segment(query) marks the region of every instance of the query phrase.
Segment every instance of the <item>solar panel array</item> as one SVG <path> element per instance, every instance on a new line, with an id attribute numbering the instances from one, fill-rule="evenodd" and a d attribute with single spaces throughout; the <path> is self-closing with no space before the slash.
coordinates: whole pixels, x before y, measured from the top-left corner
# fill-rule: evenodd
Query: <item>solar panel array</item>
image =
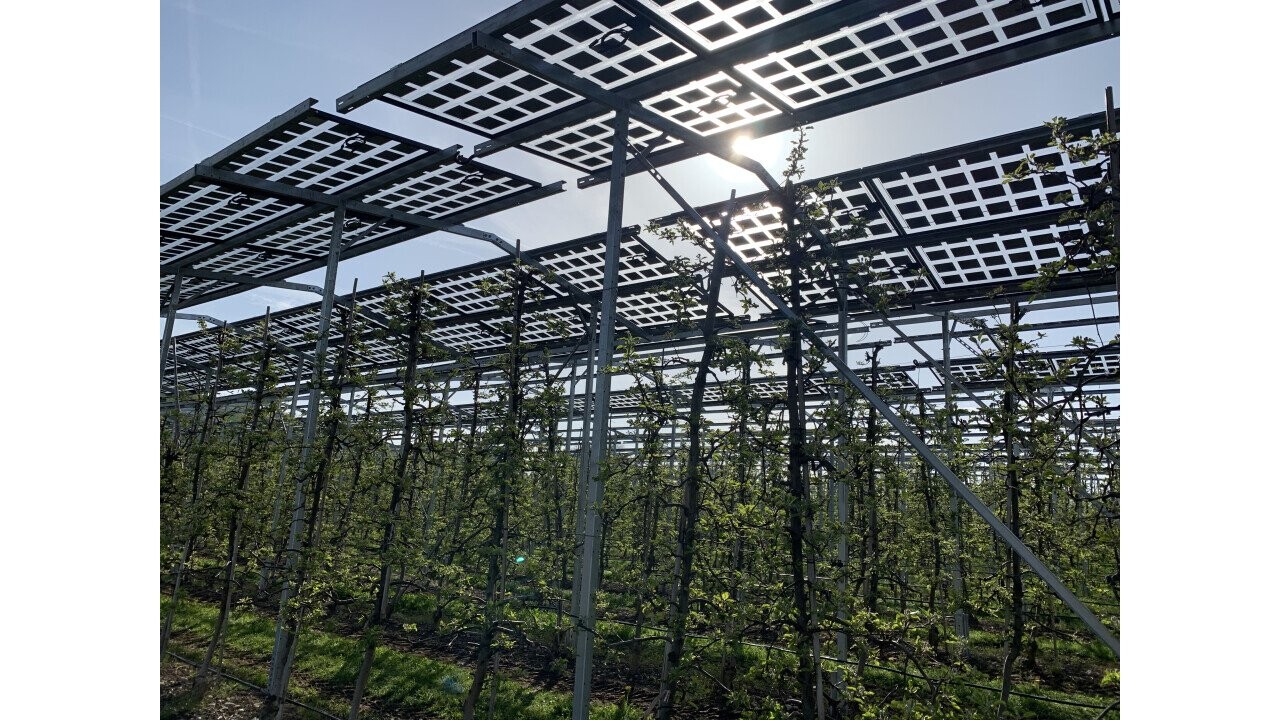
<path id="1" fill-rule="evenodd" d="M 339 99 L 338 106 L 343 113 L 375 98 L 495 139 L 503 146 L 514 144 L 588 174 L 603 171 L 610 162 L 612 112 L 572 91 L 503 61 L 472 42 L 474 32 L 484 34 L 577 77 L 633 101 L 702 137 L 742 131 L 761 136 L 900 96 L 1118 34 L 1118 8 L 1088 0 L 943 0 L 836 2 L 832 0 L 547 0 L 521 3 L 402 64 Z M 657 165 L 695 153 L 675 139 L 641 122 L 631 123 L 630 141 L 648 150 Z"/>
<path id="2" fill-rule="evenodd" d="M 280 279 L 323 265 L 333 233 L 333 208 L 254 188 L 252 179 L 418 215 L 425 218 L 460 222 L 525 200 L 540 184 L 479 162 L 443 155 L 438 163 L 427 160 L 442 153 L 437 148 L 387 133 L 312 108 L 308 100 L 161 188 L 161 304 L 168 304 L 174 269 L 179 266 L 246 277 Z M 411 224 L 356 210 L 348 210 L 342 229 L 343 255 L 349 257 L 423 232 Z M 237 284 L 188 275 L 183 278 L 181 302 L 186 305 L 224 295 Z M 201 166 L 234 173 L 246 179 L 242 185 L 211 179 L 197 171 Z"/>
<path id="3" fill-rule="evenodd" d="M 511 336 L 504 329 L 510 322 L 510 282 L 504 279 L 514 268 L 514 259 L 504 258 L 425 276 L 421 282 L 428 288 L 428 302 L 435 308 L 429 337 L 440 345 L 461 354 L 491 355 L 509 346 Z M 693 290 L 676 284 L 677 275 L 665 259 L 637 235 L 637 228 L 627 228 L 622 241 L 619 263 L 617 311 L 620 317 L 643 328 L 666 329 L 687 328 L 706 313 L 703 304 L 684 313 L 672 293 L 688 295 Z M 584 307 L 562 287 L 531 269 L 526 277 L 527 298 L 521 341 L 535 346 L 573 344 L 585 335 Z M 590 295 L 600 293 L 605 257 L 605 238 L 601 234 L 527 252 L 529 258 Z M 365 324 L 352 366 L 363 369 L 395 366 L 400 360 L 396 350 L 400 340 L 383 334 L 391 293 L 385 286 L 359 291 L 354 298 Z M 273 314 L 270 334 L 282 345 L 302 351 L 311 351 L 321 323 L 319 302 Z M 215 333 L 199 331 L 178 336 L 179 352 L 203 363 L 217 353 Z M 230 324 L 230 331 L 241 337 L 260 333 L 261 317 Z M 330 341 L 336 343 L 343 337 L 342 321 L 337 319 L 330 325 Z M 257 349 L 248 346 L 235 357 L 243 357 Z M 338 298 L 339 308 L 348 305 L 351 298 Z M 721 318 L 731 314 L 721 307 Z"/>
<path id="4" fill-rule="evenodd" d="M 1082 225 L 1058 223 L 1063 209 L 1080 201 L 1080 184 L 1093 184 L 1101 178 L 1101 165 L 1073 160 L 1058 149 L 1045 149 L 1049 139 L 1048 129 L 1036 128 L 880 165 L 806 181 L 802 185 L 814 189 L 805 202 L 825 204 L 824 225 L 829 239 L 845 260 L 861 255 L 870 271 L 868 284 L 904 294 L 903 302 L 927 292 L 964 290 L 976 296 L 1002 285 L 1017 285 L 1036 276 L 1044 265 L 1064 258 L 1082 234 Z M 768 269 L 771 252 L 779 250 L 785 235 L 782 208 L 764 193 L 738 198 L 729 244 L 744 260 L 760 269 L 762 277 L 777 282 L 780 272 Z M 801 293 L 806 306 L 830 306 L 837 301 L 835 282 L 820 278 L 806 284 Z M 1056 173 L 1005 182 L 1027 156 L 1055 165 Z M 1067 126 L 1079 137 L 1099 134 L 1105 119 L 1097 114 L 1072 120 Z M 697 209 L 710 223 L 728 209 L 725 202 Z M 692 226 L 682 213 L 655 220 L 661 227 Z M 866 222 L 865 234 L 831 233 L 850 228 L 859 217 Z"/>

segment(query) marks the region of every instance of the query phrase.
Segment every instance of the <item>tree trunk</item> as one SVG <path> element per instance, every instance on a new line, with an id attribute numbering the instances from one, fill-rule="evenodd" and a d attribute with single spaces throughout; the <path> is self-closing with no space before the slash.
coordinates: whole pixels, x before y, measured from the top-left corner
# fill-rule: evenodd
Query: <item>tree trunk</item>
<path id="1" fill-rule="evenodd" d="M 811 649 L 813 633 L 811 611 L 806 569 L 806 511 L 808 492 L 804 467 L 807 460 L 805 452 L 806 432 L 803 415 L 803 376 L 800 328 L 792 322 L 788 335 L 788 342 L 784 355 L 786 367 L 786 401 L 788 417 L 788 444 L 787 484 L 789 495 L 787 508 L 793 604 L 793 627 L 796 637 L 794 650 L 798 659 L 798 679 L 802 720 L 812 720 L 816 717 L 815 688 L 815 671 Z M 784 220 L 786 227 L 787 259 L 789 267 L 789 302 L 794 312 L 803 313 L 803 299 L 801 293 L 801 248 L 795 227 L 793 189 L 789 180 L 784 192 Z"/>
<path id="2" fill-rule="evenodd" d="M 193 465 L 192 486 L 192 493 L 189 506 L 190 510 L 188 536 L 180 559 L 174 570 L 174 581 L 170 604 L 162 630 L 161 643 L 161 656 L 162 662 L 170 639 L 173 622 L 179 601 L 183 577 L 200 533 L 200 511 L 199 507 L 208 436 L 215 413 L 217 396 L 217 386 L 223 362 L 222 335 L 224 331 L 220 329 L 218 335 L 218 351 L 213 372 L 209 378 L 205 414 L 200 427 Z"/>
<path id="3" fill-rule="evenodd" d="M 333 378 L 327 399 L 330 409 L 323 448 L 312 476 L 310 503 L 304 518 L 304 537 L 293 560 L 291 581 L 282 592 L 281 609 L 283 622 L 279 628 L 281 663 L 274 683 L 269 683 L 268 697 L 259 716 L 265 718 L 280 716 L 287 692 L 302 617 L 302 608 L 290 607 L 291 600 L 299 595 L 309 577 L 322 522 L 323 500 L 343 418 L 341 410 L 341 388 L 346 375 L 352 332 L 353 312 L 341 307 L 344 318 L 342 325 L 342 347 L 334 367 Z M 303 467 L 298 472 L 307 473 L 308 469 Z M 271 687 L 277 688 L 276 692 L 271 692 Z"/>
<path id="4" fill-rule="evenodd" d="M 489 541 L 489 559 L 486 580 L 484 615 L 472 684 L 463 703 L 463 720 L 473 720 L 478 699 L 491 668 L 490 663 L 494 658 L 501 586 L 505 565 L 504 555 L 508 529 L 509 501 L 512 487 L 521 476 L 523 461 L 523 426 L 521 420 L 521 383 L 520 374 L 522 362 L 521 336 L 523 319 L 524 291 L 524 267 L 518 263 L 515 270 L 514 307 L 508 370 L 508 403 L 499 458 L 495 474 L 499 484 L 493 506 L 494 518 Z"/>
<path id="5" fill-rule="evenodd" d="M 380 566 L 378 583 L 375 589 L 371 611 L 365 624 L 364 651 L 356 679 L 349 712 L 349 720 L 357 720 L 361 703 L 377 646 L 377 634 L 388 618 L 388 598 L 392 567 L 390 555 L 397 531 L 401 502 L 407 486 L 409 461 L 414 449 L 413 441 L 416 424 L 416 406 L 419 390 L 417 383 L 417 371 L 422 325 L 422 278 L 411 290 L 407 350 L 403 378 L 403 420 L 401 444 L 394 470 L 394 482 L 379 549 Z"/>
<path id="6" fill-rule="evenodd" d="M 239 555 L 241 526 L 243 521 L 243 504 L 256 450 L 256 437 L 264 399 L 272 349 L 269 335 L 270 317 L 268 312 L 263 329 L 263 341 L 264 347 L 258 370 L 249 422 L 243 429 L 236 490 L 232 502 L 229 524 L 227 563 L 220 609 L 211 640 L 196 676 L 198 681 L 205 679 L 210 668 L 226 627 L 233 600 L 235 573 Z"/>
<path id="7" fill-rule="evenodd" d="M 702 412 L 710 364 L 719 349 L 716 326 L 719 293 L 724 273 L 725 254 L 717 245 L 708 282 L 708 306 L 703 321 L 702 333 L 705 345 L 697 367 L 690 402 L 688 448 L 685 462 L 677 541 L 676 587 L 668 607 L 668 627 L 671 634 L 665 649 L 655 714 L 656 720 L 669 720 L 679 681 L 679 673 L 685 643 L 690 602 L 690 587 L 692 582 L 701 498 L 701 458 Z M 721 233 L 727 238 L 730 226 L 727 219 Z M 731 198 L 729 218 L 732 214 L 733 201 Z"/>
<path id="8" fill-rule="evenodd" d="M 1014 379 L 1017 368 L 1015 360 L 1018 341 L 1017 325 L 1021 316 L 1016 300 L 1011 306 L 1011 316 L 1005 343 L 1005 362 L 1006 384 L 1002 417 L 1003 432 L 1006 454 L 1005 476 L 1007 500 L 1008 526 L 1015 536 L 1020 537 L 1020 520 L 1019 515 L 1020 489 L 1014 443 L 1014 433 L 1016 424 Z M 1024 615 L 1024 592 L 1020 557 L 1008 548 L 1009 577 L 1012 587 L 1012 632 L 1006 655 L 1003 662 L 1000 701 L 1000 713 L 1006 708 L 1012 687 L 1012 677 L 1014 666 L 1022 650 L 1025 620 Z"/>

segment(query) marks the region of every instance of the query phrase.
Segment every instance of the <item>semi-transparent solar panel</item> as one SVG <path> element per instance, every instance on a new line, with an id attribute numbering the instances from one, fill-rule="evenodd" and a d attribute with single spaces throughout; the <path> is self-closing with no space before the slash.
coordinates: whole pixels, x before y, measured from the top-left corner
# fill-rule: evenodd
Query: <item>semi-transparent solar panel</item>
<path id="1" fill-rule="evenodd" d="M 1090 0 L 932 0 L 840 3 L 833 0 L 549 0 L 523 3 L 464 32 L 339 100 L 344 111 L 372 99 L 382 99 L 546 156 L 580 170 L 599 174 L 608 164 L 611 115 L 604 106 L 509 64 L 472 43 L 472 32 L 483 34 L 593 85 L 639 103 L 702 136 L 745 130 L 761 135 L 844 113 L 859 105 L 858 96 L 872 93 L 867 105 L 930 86 L 923 78 L 936 74 L 950 81 L 987 72 L 1019 62 L 1015 48 L 1025 48 L 1025 60 L 1113 36 L 1119 30 L 1105 22 L 1115 15 Z M 630 141 L 650 147 L 660 165 L 684 154 L 663 155 L 680 142 L 647 127 Z"/>
<path id="2" fill-rule="evenodd" d="M 160 231 L 173 231 L 196 234 L 214 241 L 222 239 L 302 207 L 299 203 L 268 197 L 253 197 L 241 191 L 206 182 L 192 181 L 161 196 Z"/>
<path id="3" fill-rule="evenodd" d="M 430 149 L 425 146 L 382 135 L 349 125 L 336 118 L 313 112 L 219 163 L 219 167 L 239 173 L 328 193 L 338 192 L 390 167 L 413 159 Z"/>
<path id="4" fill-rule="evenodd" d="M 1097 19 L 1095 10 L 1089 0 L 1060 0 L 1056 2 L 1012 3 L 1007 0 L 949 0 L 911 3 L 861 23 L 846 27 L 738 66 L 747 75 L 786 99 L 793 108 L 800 108 L 962 60 L 985 51 Z"/>
<path id="5" fill-rule="evenodd" d="M 1041 267 L 1064 257 L 1066 252 L 1064 245 L 1076 240 L 1080 235 L 1079 227 L 1064 227 L 1054 224 L 1046 228 L 1025 228 L 1017 232 L 970 238 L 921 247 L 921 252 L 929 269 L 944 289 L 969 284 L 1007 281 L 1020 282 L 1036 277 Z"/>
<path id="6" fill-rule="evenodd" d="M 715 49 L 764 32 L 819 8 L 833 4 L 838 0 L 641 0 L 667 20 L 687 33 L 708 49 Z"/>

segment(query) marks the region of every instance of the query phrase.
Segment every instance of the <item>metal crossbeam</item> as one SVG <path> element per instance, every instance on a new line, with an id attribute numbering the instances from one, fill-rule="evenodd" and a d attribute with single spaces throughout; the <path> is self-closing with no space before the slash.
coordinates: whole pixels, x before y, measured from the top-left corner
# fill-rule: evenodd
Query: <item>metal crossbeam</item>
<path id="1" fill-rule="evenodd" d="M 182 276 L 232 283 L 294 290 L 322 295 L 324 290 L 318 286 L 292 282 L 267 280 L 255 277 L 186 267 L 182 269 Z"/>

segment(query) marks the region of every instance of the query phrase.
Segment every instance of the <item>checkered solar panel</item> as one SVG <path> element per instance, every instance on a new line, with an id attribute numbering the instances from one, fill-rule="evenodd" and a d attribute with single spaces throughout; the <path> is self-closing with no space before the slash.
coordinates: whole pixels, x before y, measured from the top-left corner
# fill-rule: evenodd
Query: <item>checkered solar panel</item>
<path id="1" fill-rule="evenodd" d="M 594 242 L 535 253 L 536 258 L 558 276 L 584 292 L 591 294 L 600 292 L 603 287 L 603 272 L 605 247 L 603 239 Z M 622 238 L 620 246 L 618 283 L 620 287 L 643 282 L 667 279 L 676 276 L 662 257 L 636 236 L 629 235 Z"/>
<path id="2" fill-rule="evenodd" d="M 439 304 L 431 339 L 458 352 L 492 352 L 504 348 L 509 341 L 503 330 L 510 322 L 504 308 L 505 290 L 494 294 L 483 289 L 486 282 L 505 283 L 501 275 L 513 262 L 506 258 L 433 275 L 425 279 L 431 300 Z M 676 276 L 664 259 L 640 239 L 631 234 L 623 237 L 619 279 L 619 315 L 643 326 L 656 326 L 676 322 L 677 307 L 666 290 L 653 285 Z M 523 340 L 528 343 L 559 343 L 580 336 L 586 331 L 574 300 L 571 304 L 565 291 L 554 284 L 540 280 L 537 285 L 545 291 L 542 301 L 527 304 Z M 595 236 L 530 252 L 530 256 L 589 294 L 598 294 L 602 287 L 602 269 L 604 262 L 604 237 Z M 362 292 L 356 301 L 367 319 L 362 333 L 367 346 L 354 361 L 357 366 L 394 361 L 394 349 L 376 336 L 377 316 L 387 314 L 388 293 L 381 287 Z M 273 335 L 288 346 L 308 350 L 315 344 L 312 336 L 319 327 L 318 303 L 273 315 Z M 336 322 L 331 328 L 331 341 L 337 341 L 342 334 Z M 702 317 L 701 307 L 687 315 L 692 321 Z M 242 321 L 239 327 L 256 321 Z"/>
<path id="3" fill-rule="evenodd" d="M 365 195 L 363 202 L 430 217 L 441 217 L 468 210 L 487 202 L 519 191 L 529 186 L 529 182 L 476 163 L 441 166 L 391 183 Z"/>
<path id="4" fill-rule="evenodd" d="M 832 4 L 838 0 L 642 0 L 643 3 L 694 38 L 707 49 L 716 49 L 766 31 L 825 6 Z"/>
<path id="5" fill-rule="evenodd" d="M 536 310 L 528 315 L 522 330 L 522 342 L 533 343 L 560 343 L 582 337 L 587 331 L 580 314 L 572 308 L 563 307 Z"/>
<path id="6" fill-rule="evenodd" d="M 220 161 L 216 166 L 238 173 L 327 193 L 335 193 L 385 170 L 413 159 L 433 149 L 426 146 L 379 134 L 316 111 L 312 111 L 252 145 Z"/>
<path id="7" fill-rule="evenodd" d="M 704 136 L 742 127 L 762 119 L 780 114 L 779 110 L 754 94 L 747 88 L 721 71 L 643 101 L 644 106 Z"/>
<path id="8" fill-rule="evenodd" d="M 1087 377 L 1118 377 L 1120 373 L 1120 354 L 1116 353 L 1102 353 L 1089 360 L 1079 371 Z"/>
<path id="9" fill-rule="evenodd" d="M 1004 282 L 1020 282 L 1036 277 L 1041 267 L 1066 256 L 1064 246 L 1077 240 L 1082 232 L 1080 227 L 1064 227 L 1055 223 L 1045 228 L 1025 228 L 1016 232 L 974 237 L 922 246 L 920 250 L 926 264 L 943 289 L 977 283 Z"/>
<path id="10" fill-rule="evenodd" d="M 613 113 L 606 113 L 576 122 L 570 122 L 525 144 L 527 148 L 585 172 L 593 172 L 610 167 L 613 134 Z M 632 120 L 628 132 L 629 142 L 637 149 L 648 152 L 657 152 L 675 147 L 681 143 L 644 123 Z"/>
<path id="11" fill-rule="evenodd" d="M 617 302 L 617 311 L 620 316 L 642 327 L 650 327 L 680 323 L 696 323 L 705 316 L 705 309 L 700 302 L 689 308 L 682 315 L 680 306 L 672 300 L 670 293 L 686 294 L 688 290 L 657 290 L 631 294 L 620 293 Z M 724 317 L 726 313 L 721 312 L 719 316 Z"/>
<path id="12" fill-rule="evenodd" d="M 1020 372 L 1040 379 L 1044 379 L 1053 376 L 1056 372 L 1056 367 L 1053 361 L 1048 359 L 1032 358 L 1026 358 L 1016 360 L 1016 366 Z"/>
<path id="13" fill-rule="evenodd" d="M 504 347 L 509 341 L 491 332 L 480 323 L 465 321 L 443 321 L 436 324 L 431 333 L 431 338 L 438 343 L 462 353 L 491 351 Z"/>
<path id="14" fill-rule="evenodd" d="M 742 72 L 787 100 L 796 109 L 960 61 L 993 49 L 1098 19 L 1090 0 L 1045 0 L 1035 3 L 1020 3 L 1007 0 L 944 0 L 940 2 L 903 3 L 900 8 L 804 42 L 738 66 Z"/>
<path id="15" fill-rule="evenodd" d="M 908 373 L 901 370 L 879 370 L 877 380 L 877 389 L 898 390 L 916 390 L 917 385 Z M 872 374 L 870 370 L 863 370 L 859 372 L 859 377 L 870 386 Z"/>
<path id="16" fill-rule="evenodd" d="M 313 109 L 308 100 L 203 163 L 219 170 L 332 195 L 347 195 L 365 202 L 437 219 L 478 212 L 538 187 L 537 183 L 479 162 L 454 160 L 407 175 L 400 167 L 438 151 L 424 144 L 401 138 Z M 161 264 L 180 262 L 186 257 L 195 269 L 255 277 L 284 277 L 323 264 L 331 235 L 332 210 L 328 206 L 305 205 L 255 190 L 247 191 L 204 179 L 197 170 L 192 179 L 161 187 Z M 349 211 L 343 232 L 347 254 L 401 233 L 406 237 L 422 230 L 392 221 L 383 221 Z M 185 277 L 182 295 L 186 301 L 243 285 Z M 161 282 L 162 300 L 172 281 L 167 275 Z"/>
<path id="17" fill-rule="evenodd" d="M 952 360 L 949 367 L 952 377 L 963 383 L 983 381 L 994 377 L 985 361 L 965 360 Z"/>
<path id="18" fill-rule="evenodd" d="M 609 164 L 609 114 L 599 105 L 523 71 L 472 45 L 472 31 L 483 33 L 602 88 L 636 101 L 704 136 L 748 127 L 775 133 L 782 125 L 760 122 L 795 111 L 808 123 L 839 113 L 849 97 L 961 66 L 958 75 L 979 74 L 1017 61 L 1004 55 L 982 62 L 997 51 L 1035 42 L 1027 57 L 1063 50 L 1116 33 L 1101 26 L 1112 14 L 1092 0 L 900 0 L 879 3 L 826 0 L 547 0 L 517 6 L 472 28 L 341 99 L 344 110 L 372 99 L 382 99 L 495 138 L 514 133 L 513 143 L 593 174 Z M 647 128 L 631 141 L 653 145 L 655 154 L 679 144 Z M 1071 40 L 1055 45 L 1051 39 L 1066 35 Z"/>
<path id="19" fill-rule="evenodd" d="M 498 309 L 504 297 L 486 291 L 486 287 L 505 287 L 504 273 L 501 268 L 494 267 L 478 271 L 437 279 L 429 285 L 432 298 L 444 304 L 448 309 L 442 317 L 447 318 L 494 312 Z"/>
<path id="20" fill-rule="evenodd" d="M 1064 207 L 1056 198 L 1065 192 L 1074 202 L 1080 198 L 1071 180 L 1090 182 L 1096 180 L 1100 171 L 1097 165 L 1088 165 L 1072 161 L 1062 152 L 1034 147 L 1030 142 L 974 151 L 960 155 L 937 159 L 877 177 L 874 181 L 888 200 L 891 210 L 907 230 L 956 226 L 984 219 L 1004 217 L 1026 212 Z M 1041 174 L 1007 183 L 1003 176 L 1013 172 L 1028 154 L 1055 165 L 1059 171 L 1051 175 Z"/>
<path id="21" fill-rule="evenodd" d="M 652 74 L 673 62 L 692 57 L 692 53 L 651 28 L 609 0 L 568 0 L 546 5 L 490 34 L 609 89 Z M 578 103 L 583 98 L 474 49 L 462 48 L 433 63 L 386 91 L 389 99 L 493 136 Z"/>
<path id="22" fill-rule="evenodd" d="M 875 275 L 870 284 L 898 291 L 946 290 L 1021 282 L 1035 277 L 1045 264 L 1063 258 L 1081 237 L 1082 227 L 1056 224 L 1059 195 L 1080 199 L 1074 183 L 1091 183 L 1101 178 L 1101 165 L 1073 162 L 1058 150 L 1042 150 L 1048 134 L 1039 128 L 842 174 L 805 181 L 805 185 L 822 191 L 822 198 L 812 195 L 808 201 L 825 203 L 828 238 L 834 229 L 849 227 L 857 217 L 867 222 L 867 233 L 858 237 L 836 237 L 833 243 L 848 255 L 864 255 Z M 729 243 L 745 260 L 757 266 L 781 243 L 784 229 L 781 210 L 762 193 L 739 199 Z M 1057 171 L 1007 183 L 1003 180 L 1030 154 L 1055 166 Z M 806 304 L 835 302 L 834 286 L 824 276 L 806 284 L 801 293 Z M 1073 133 L 1090 134 L 1102 116 L 1072 120 Z M 698 210 L 713 225 L 726 205 L 721 202 Z M 692 227 L 679 213 L 656 220 L 658 225 Z M 887 248 L 859 254 L 859 245 Z M 779 276 L 771 269 L 761 274 L 771 282 Z"/>
<path id="23" fill-rule="evenodd" d="M 271 197 L 252 197 L 245 193 L 203 181 L 194 181 L 185 184 L 161 196 L 160 217 L 162 263 L 167 253 L 171 258 L 178 256 L 177 247 L 166 240 L 165 232 L 190 233 L 212 241 L 221 240 L 302 207 L 300 204 Z"/>
<path id="24" fill-rule="evenodd" d="M 305 217 L 276 231 L 264 234 L 250 243 L 227 250 L 196 265 L 196 269 L 254 277 L 263 277 L 309 263 L 322 262 L 326 259 L 332 232 L 333 211 L 325 210 L 318 214 Z M 353 213 L 348 215 L 343 232 L 344 246 L 348 251 L 383 239 L 409 228 L 394 221 L 377 221 Z M 198 297 L 236 284 L 187 276 L 183 278 L 182 298 Z M 161 277 L 162 302 L 167 300 L 167 294 L 172 282 L 172 275 Z"/>

